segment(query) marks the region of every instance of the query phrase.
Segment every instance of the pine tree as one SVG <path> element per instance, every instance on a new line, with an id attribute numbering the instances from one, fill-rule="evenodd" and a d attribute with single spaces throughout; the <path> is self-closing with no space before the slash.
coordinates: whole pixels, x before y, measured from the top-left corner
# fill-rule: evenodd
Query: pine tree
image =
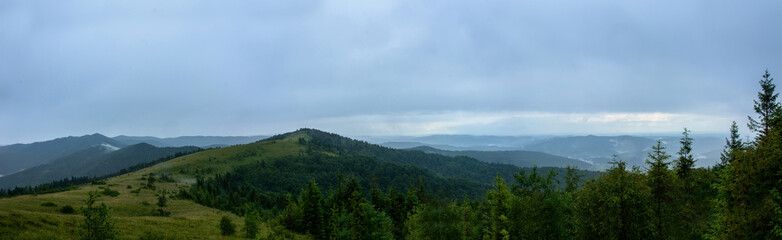
<path id="1" fill-rule="evenodd" d="M 505 180 L 498 175 L 495 181 L 493 190 L 489 190 L 486 197 L 490 210 L 485 217 L 485 221 L 483 233 L 483 240 L 508 240 L 510 237 L 509 226 L 510 228 L 510 221 L 507 214 L 511 209 L 512 196 L 506 184 Z"/>
<path id="2" fill-rule="evenodd" d="M 94 240 L 117 239 L 117 231 L 115 227 L 115 221 L 111 219 L 109 209 L 105 204 L 101 203 L 100 206 L 95 206 L 96 201 L 99 193 L 96 191 L 91 191 L 86 202 L 87 206 L 81 210 L 85 218 L 80 230 L 83 240 Z"/>
<path id="3" fill-rule="evenodd" d="M 310 234 L 316 239 L 321 239 L 325 238 L 324 234 L 325 220 L 325 216 L 324 202 L 322 194 L 315 180 L 311 179 L 305 188 L 302 192 L 300 197 L 303 214 L 303 227 L 306 232 Z"/>
<path id="4" fill-rule="evenodd" d="M 158 216 L 168 216 L 170 213 L 164 210 L 166 209 L 163 208 L 167 207 L 167 201 L 168 201 L 165 195 L 165 192 L 162 192 L 158 198 L 158 202 L 155 204 L 158 206 L 157 213 Z"/>
<path id="5" fill-rule="evenodd" d="M 669 162 L 665 161 L 671 156 L 666 154 L 665 148 L 662 144 L 661 140 L 658 140 L 656 145 L 652 147 L 652 152 L 648 153 L 648 158 L 646 162 L 649 166 L 647 173 L 647 183 L 651 190 L 651 198 L 653 203 L 652 210 L 654 234 L 654 238 L 659 239 L 666 239 L 670 237 L 670 222 L 671 218 L 669 209 L 669 205 L 672 200 L 671 196 L 672 188 L 672 181 L 668 167 Z"/>
<path id="6" fill-rule="evenodd" d="M 677 174 L 680 178 L 684 179 L 688 178 L 693 167 L 695 163 L 695 159 L 691 153 L 693 140 L 689 135 L 690 130 L 685 127 L 680 141 L 681 145 L 680 151 L 678 152 L 679 156 L 678 160 L 676 163 Z"/>
<path id="7" fill-rule="evenodd" d="M 256 210 L 251 210 L 245 214 L 244 221 L 244 225 L 243 230 L 245 234 L 244 236 L 247 238 L 254 239 L 256 238 L 258 233 L 259 233 L 259 228 L 258 223 L 259 225 L 260 219 L 259 215 Z"/>
<path id="8" fill-rule="evenodd" d="M 737 151 L 742 148 L 743 148 L 744 144 L 740 138 L 737 123 L 733 120 L 730 130 L 730 134 L 729 138 L 726 138 L 726 144 L 720 157 L 721 160 L 720 167 L 724 167 L 725 166 L 732 163 L 733 157 L 733 153 Z"/>
<path id="9" fill-rule="evenodd" d="M 767 69 L 766 70 L 762 80 L 759 81 L 762 91 L 758 92 L 758 99 L 754 101 L 754 111 L 759 115 L 757 120 L 756 120 L 750 116 L 748 117 L 749 121 L 748 125 L 749 129 L 758 133 L 757 139 L 759 140 L 768 135 L 771 128 L 776 125 L 780 114 L 780 105 L 777 101 L 778 93 L 775 93 L 775 85 Z"/>
<path id="10" fill-rule="evenodd" d="M 380 209 L 386 209 L 387 201 L 388 201 L 381 190 L 380 190 L 377 182 L 377 178 L 373 176 L 372 181 L 370 185 L 370 192 L 371 202 L 374 206 L 375 208 Z"/>

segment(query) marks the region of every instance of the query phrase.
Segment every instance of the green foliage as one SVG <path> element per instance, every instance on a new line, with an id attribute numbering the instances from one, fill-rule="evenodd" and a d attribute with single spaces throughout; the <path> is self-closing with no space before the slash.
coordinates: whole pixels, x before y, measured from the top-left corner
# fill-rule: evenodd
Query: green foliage
<path id="1" fill-rule="evenodd" d="M 651 229 L 650 189 L 644 176 L 638 169 L 627 171 L 625 162 L 619 161 L 603 175 L 596 179 L 587 181 L 580 191 L 576 194 L 574 206 L 575 239 L 645 239 L 650 237 Z"/>
<path id="2" fill-rule="evenodd" d="M 55 207 L 58 205 L 52 202 L 45 202 L 40 204 L 42 205 L 40 206 L 49 207 Z"/>
<path id="3" fill-rule="evenodd" d="M 533 169 L 532 173 L 528 175 L 521 171 L 513 176 L 518 184 L 512 184 L 511 188 L 514 195 L 512 199 L 512 204 L 509 216 L 512 220 L 511 236 L 518 236 L 522 239 L 563 239 L 569 237 L 568 226 L 569 222 L 565 213 L 571 210 L 565 201 L 564 194 L 556 188 L 557 183 L 555 180 L 556 173 L 552 170 L 544 177 L 538 174 L 536 169 Z"/>
<path id="4" fill-rule="evenodd" d="M 651 190 L 653 238 L 658 239 L 667 239 L 672 237 L 674 233 L 672 231 L 675 226 L 675 219 L 673 215 L 675 213 L 673 200 L 674 186 L 673 177 L 668 167 L 669 162 L 665 161 L 671 156 L 666 154 L 665 148 L 659 139 L 656 145 L 653 146 L 646 162 L 649 166 L 647 174 L 647 184 Z"/>
<path id="5" fill-rule="evenodd" d="M 754 101 L 754 111 L 759 115 L 757 120 L 748 115 L 749 122 L 748 125 L 749 129 L 758 133 L 757 140 L 761 140 L 771 134 L 771 128 L 776 127 L 778 124 L 781 110 L 779 102 L 777 102 L 778 93 L 775 92 L 775 85 L 767 69 L 759 82 L 761 90 L 758 94 L 758 99 Z"/>
<path id="6" fill-rule="evenodd" d="M 86 201 L 86 207 L 82 208 L 82 213 L 85 218 L 81 226 L 80 232 L 83 240 L 95 240 L 116 239 L 117 235 L 117 231 L 115 228 L 115 221 L 110 216 L 110 209 L 105 204 L 101 203 L 99 207 L 95 205 L 98 196 L 98 192 L 90 192 L 87 200 Z"/>
<path id="7" fill-rule="evenodd" d="M 730 134 L 729 138 L 726 138 L 726 144 L 720 157 L 721 161 L 719 165 L 715 168 L 720 168 L 732 163 L 733 159 L 734 159 L 733 154 L 741 150 L 745 146 L 741 139 L 738 131 L 738 127 L 735 121 L 733 121 L 730 130 Z"/>
<path id="8" fill-rule="evenodd" d="M 105 187 L 103 191 L 99 192 L 103 195 L 106 196 L 116 197 L 121 194 L 118 191 L 112 190 L 108 187 Z"/>
<path id="9" fill-rule="evenodd" d="M 168 200 L 165 194 L 165 192 L 164 192 L 158 196 L 158 200 L 156 204 L 159 207 L 156 210 L 155 214 L 158 216 L 169 216 L 170 214 L 170 212 L 166 211 L 165 208 L 166 207 L 168 206 L 167 201 L 168 203 Z"/>
<path id="10" fill-rule="evenodd" d="M 695 164 L 695 159 L 691 153 L 693 140 L 689 135 L 690 130 L 685 127 L 680 141 L 681 147 L 679 153 L 679 158 L 677 159 L 675 168 L 677 172 L 678 177 L 685 179 L 688 178 L 691 171 Z"/>
<path id="11" fill-rule="evenodd" d="M 325 202 L 318 186 L 314 179 L 311 179 L 305 188 L 301 193 L 299 198 L 301 203 L 302 213 L 303 217 L 302 222 L 302 228 L 303 232 L 310 234 L 316 239 L 321 239 L 325 238 L 326 227 L 325 220 Z"/>
<path id="12" fill-rule="evenodd" d="M 260 221 L 260 217 L 257 211 L 253 210 L 251 210 L 245 214 L 244 221 L 244 228 L 243 226 L 244 237 L 252 239 L 256 238 L 260 230 L 259 225 Z"/>
<path id="13" fill-rule="evenodd" d="M 230 218 L 226 216 L 223 216 L 220 221 L 219 226 L 221 231 L 221 235 L 224 236 L 230 236 L 235 234 L 235 226 L 232 222 Z"/>
<path id="14" fill-rule="evenodd" d="M 486 195 L 489 213 L 488 211 L 484 218 L 483 240 L 508 240 L 510 237 L 510 221 L 508 218 L 508 213 L 510 212 L 512 201 L 512 196 L 506 184 L 505 180 L 498 175 L 494 184 L 494 189 L 488 191 Z"/>
<path id="15" fill-rule="evenodd" d="M 564 191 L 570 193 L 575 192 L 579 187 L 582 182 L 583 175 L 576 171 L 577 169 L 573 167 L 568 166 L 567 168 L 566 166 L 566 174 L 565 179 L 566 185 Z"/>
<path id="16" fill-rule="evenodd" d="M 59 211 L 64 214 L 72 214 L 76 211 L 75 210 L 72 206 L 68 205 L 63 205 L 65 206 L 61 207 Z"/>
<path id="17" fill-rule="evenodd" d="M 431 203 L 429 204 L 419 205 L 413 212 L 405 224 L 408 230 L 407 239 L 439 239 L 446 240 L 462 238 L 462 232 L 459 227 L 462 223 L 458 207 L 453 207 L 440 203 Z"/>

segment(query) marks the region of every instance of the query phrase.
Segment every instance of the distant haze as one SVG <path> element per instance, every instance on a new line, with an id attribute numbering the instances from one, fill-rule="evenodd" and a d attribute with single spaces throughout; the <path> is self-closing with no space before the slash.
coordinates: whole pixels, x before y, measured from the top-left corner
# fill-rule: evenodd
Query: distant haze
<path id="1" fill-rule="evenodd" d="M 353 136 L 456 134 L 515 136 L 549 134 L 635 134 L 676 133 L 687 127 L 695 133 L 727 133 L 732 120 L 738 121 L 743 135 L 763 71 L 768 68 L 774 77 L 782 76 L 782 1 L 629 1 L 611 0 L 589 1 L 130 1 L 7 1 L 0 1 L 0 145 L 41 141 L 59 137 L 92 134 L 169 137 L 201 135 L 220 136 L 270 135 L 307 127 Z"/>

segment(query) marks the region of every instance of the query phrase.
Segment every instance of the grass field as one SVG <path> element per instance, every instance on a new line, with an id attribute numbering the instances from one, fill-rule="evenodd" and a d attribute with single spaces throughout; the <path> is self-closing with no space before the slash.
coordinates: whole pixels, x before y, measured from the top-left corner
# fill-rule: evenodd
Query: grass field
<path id="1" fill-rule="evenodd" d="M 285 140 L 255 143 L 205 151 L 177 158 L 145 169 L 108 179 L 101 185 L 85 184 L 74 190 L 48 194 L 18 196 L 0 200 L 0 239 L 78 239 L 79 226 L 83 220 L 78 210 L 83 207 L 90 191 L 102 191 L 106 188 L 119 192 L 119 196 L 100 196 L 98 203 L 104 203 L 111 208 L 111 216 L 115 220 L 120 239 L 139 239 L 146 235 L 162 236 L 166 239 L 240 239 L 243 220 L 234 214 L 203 206 L 188 200 L 175 199 L 175 195 L 178 190 L 193 183 L 196 176 L 206 177 L 228 172 L 235 167 L 258 161 L 272 161 L 279 157 L 298 153 L 304 149 L 291 138 Z M 237 236 L 221 237 L 218 225 L 222 216 L 228 216 L 237 227 Z M 167 217 L 154 216 L 153 212 L 156 208 L 158 195 L 167 192 L 169 206 L 164 208 L 172 214 Z M 150 173 L 154 173 L 158 177 L 162 174 L 171 175 L 175 182 L 155 182 L 154 190 L 145 187 Z M 59 209 L 66 205 L 70 205 L 77 211 L 72 214 L 63 214 Z M 261 236 L 268 234 L 271 228 L 265 223 L 261 223 Z M 306 236 L 296 236 L 296 239 L 306 239 Z"/>

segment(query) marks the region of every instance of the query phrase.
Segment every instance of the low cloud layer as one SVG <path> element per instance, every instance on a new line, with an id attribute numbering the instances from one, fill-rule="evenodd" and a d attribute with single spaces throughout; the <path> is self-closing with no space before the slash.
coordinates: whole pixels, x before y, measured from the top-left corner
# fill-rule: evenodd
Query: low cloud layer
<path id="1" fill-rule="evenodd" d="M 776 1 L 703 1 L 674 1 L 338 1 L 113 1 L 109 2 L 5 1 L 0 3 L 0 144 L 41 140 L 68 135 L 93 133 L 167 136 L 190 135 L 243 135 L 272 134 L 304 127 L 317 127 L 354 135 L 418 135 L 434 133 L 499 134 L 679 132 L 683 126 L 702 131 L 725 131 L 733 119 L 742 122 L 750 112 L 760 76 L 767 67 L 775 77 L 781 71 L 782 3 Z"/>

